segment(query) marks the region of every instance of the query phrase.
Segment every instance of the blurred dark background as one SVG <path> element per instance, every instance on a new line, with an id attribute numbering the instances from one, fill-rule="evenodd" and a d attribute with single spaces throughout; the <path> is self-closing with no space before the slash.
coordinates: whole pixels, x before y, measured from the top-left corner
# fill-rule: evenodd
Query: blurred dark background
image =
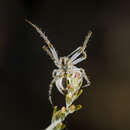
<path id="1" fill-rule="evenodd" d="M 10 0 L 1 0 L 0 3 L 0 130 L 42 130 L 47 127 L 50 123 L 52 112 L 52 108 L 48 100 L 48 92 L 49 84 L 52 79 L 51 74 L 55 66 L 46 53 L 42 49 L 42 47 L 45 43 L 38 34 L 29 24 L 24 21 L 25 17 L 41 28 L 46 34 L 58 51 L 59 56 L 63 56 L 68 54 L 79 46 L 81 46 L 89 30 L 92 30 L 93 34 L 91 40 L 89 41 L 87 51 L 88 59 L 77 66 L 85 68 L 86 72 L 92 83 L 91 87 L 85 89 L 83 95 L 78 99 L 77 104 L 83 104 L 83 109 L 68 117 L 66 122 L 68 130 L 77 130 L 81 129 L 86 130 L 130 130 L 130 82 L 130 35 L 130 1 L 112 0 L 107 1 L 99 0 L 87 0 L 84 2 L 80 0 L 74 1 L 70 0 Z M 54 88 L 53 95 L 53 100 L 56 105 L 64 104 L 63 96 Z"/>

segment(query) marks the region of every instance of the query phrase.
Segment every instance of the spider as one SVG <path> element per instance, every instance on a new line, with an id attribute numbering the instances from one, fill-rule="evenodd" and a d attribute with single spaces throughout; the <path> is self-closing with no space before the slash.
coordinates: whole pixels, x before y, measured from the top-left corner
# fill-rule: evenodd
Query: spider
<path id="1" fill-rule="evenodd" d="M 42 48 L 43 50 L 47 52 L 47 53 L 53 61 L 56 66 L 59 69 L 54 69 L 52 73 L 53 80 L 51 81 L 49 89 L 49 100 L 52 105 L 53 105 L 51 97 L 52 89 L 54 85 L 55 84 L 59 92 L 64 95 L 67 93 L 67 86 L 68 84 L 72 85 L 72 82 L 75 77 L 76 79 L 77 77 L 78 81 L 77 85 L 79 85 L 79 83 L 83 84 L 83 79 L 85 79 L 87 83 L 83 86 L 81 87 L 86 87 L 90 85 L 90 82 L 86 74 L 84 69 L 83 68 L 79 68 L 75 66 L 75 65 L 79 63 L 87 58 L 87 54 L 86 54 L 85 50 L 87 46 L 88 41 L 91 36 L 92 32 L 90 31 L 89 31 L 87 36 L 86 36 L 84 41 L 83 46 L 78 47 L 78 48 L 69 54 L 69 55 L 62 57 L 59 58 L 57 53 L 55 49 L 51 43 L 48 39 L 46 35 L 35 25 L 29 21 L 25 19 L 26 23 L 27 22 L 35 28 L 36 30 L 44 40 L 47 45 L 48 46 L 44 45 Z M 80 56 L 81 55 L 83 56 Z"/>

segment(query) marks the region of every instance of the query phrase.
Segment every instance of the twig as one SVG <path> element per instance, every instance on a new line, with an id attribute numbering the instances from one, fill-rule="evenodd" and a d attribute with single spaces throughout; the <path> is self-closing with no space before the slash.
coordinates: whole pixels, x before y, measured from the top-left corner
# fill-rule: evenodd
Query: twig
<path id="1" fill-rule="evenodd" d="M 73 102 L 82 94 L 83 90 L 81 88 L 81 84 L 76 85 L 78 84 L 75 82 L 74 84 L 73 82 L 73 86 L 67 86 L 68 93 L 66 94 L 65 98 L 66 104 L 66 106 L 64 106 L 59 110 L 57 110 L 57 106 L 54 107 L 52 118 L 51 123 L 45 130 L 61 130 L 65 128 L 66 127 L 65 124 L 62 123 L 68 115 L 74 113 L 76 111 L 77 111 L 83 107 L 80 105 L 73 105 Z M 76 79 L 74 80 L 76 81 Z"/>

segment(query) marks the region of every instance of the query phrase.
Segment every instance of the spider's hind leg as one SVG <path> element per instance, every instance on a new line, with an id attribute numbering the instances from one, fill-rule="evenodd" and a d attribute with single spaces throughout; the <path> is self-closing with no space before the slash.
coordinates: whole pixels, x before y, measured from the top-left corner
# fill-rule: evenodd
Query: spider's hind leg
<path id="1" fill-rule="evenodd" d="M 54 85 L 59 78 L 58 75 L 57 77 L 55 73 L 58 71 L 55 69 L 52 74 L 53 78 L 53 79 L 50 84 L 49 87 L 49 93 L 48 91 L 49 96 L 49 100 L 52 106 L 53 106 L 52 97 L 51 99 L 52 90 L 54 86 Z M 66 93 L 65 89 L 61 86 L 60 81 L 59 84 L 56 85 L 57 88 L 62 95 L 65 95 Z"/>
<path id="2" fill-rule="evenodd" d="M 84 69 L 82 68 L 80 68 L 81 73 L 82 71 L 83 77 L 86 81 L 88 83 L 83 86 L 82 87 L 82 88 L 90 86 L 91 82 L 90 82 Z"/>
<path id="3" fill-rule="evenodd" d="M 49 88 L 49 93 L 48 91 L 49 96 L 49 100 L 52 106 L 53 106 L 53 104 L 51 96 L 52 90 L 54 86 L 54 84 L 56 80 L 56 78 L 54 78 L 51 82 Z"/>

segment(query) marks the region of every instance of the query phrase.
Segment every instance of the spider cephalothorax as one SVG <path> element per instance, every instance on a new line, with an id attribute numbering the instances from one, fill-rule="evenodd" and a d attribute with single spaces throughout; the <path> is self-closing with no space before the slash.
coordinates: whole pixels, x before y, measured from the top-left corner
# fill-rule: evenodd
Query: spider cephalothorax
<path id="1" fill-rule="evenodd" d="M 48 46 L 45 46 L 45 45 L 42 47 L 48 54 L 54 62 L 58 69 L 55 69 L 52 74 L 53 79 L 50 84 L 49 93 L 49 99 L 52 105 L 51 94 L 51 92 L 54 85 L 55 84 L 60 93 L 64 95 L 65 94 L 68 92 L 68 88 L 72 87 L 75 88 L 83 83 L 83 79 L 85 79 L 87 83 L 82 87 L 86 87 L 90 85 L 90 82 L 84 70 L 84 69 L 76 67 L 75 65 L 80 62 L 86 59 L 87 57 L 87 53 L 86 55 L 85 49 L 87 45 L 87 43 L 92 33 L 91 30 L 85 38 L 85 40 L 83 44 L 83 46 L 79 47 L 67 56 L 59 58 L 57 53 L 55 49 L 43 32 L 35 25 L 30 22 L 31 21 L 25 20 L 30 24 L 31 24 L 45 41 Z"/>

